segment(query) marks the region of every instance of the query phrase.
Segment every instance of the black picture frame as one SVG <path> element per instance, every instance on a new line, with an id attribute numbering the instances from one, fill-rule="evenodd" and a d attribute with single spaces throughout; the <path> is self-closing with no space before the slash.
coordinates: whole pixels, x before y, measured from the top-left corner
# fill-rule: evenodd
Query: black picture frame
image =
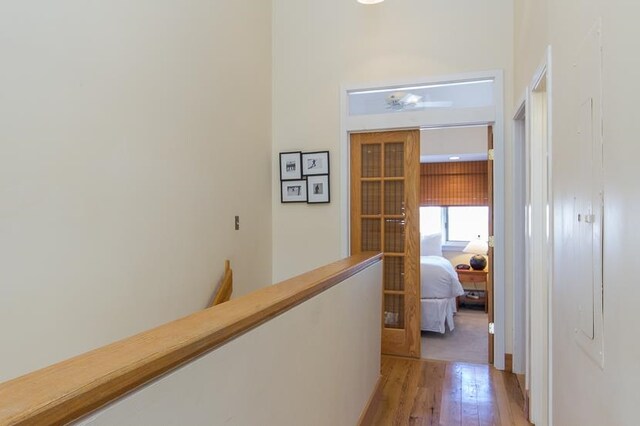
<path id="1" fill-rule="evenodd" d="M 324 175 L 312 175 L 307 177 L 307 204 L 315 204 L 330 203 L 330 179 L 328 174 Z"/>
<path id="2" fill-rule="evenodd" d="M 281 203 L 303 203 L 307 202 L 308 198 L 307 193 L 307 181 L 303 179 L 298 180 L 285 180 L 281 181 Z"/>
<path id="3" fill-rule="evenodd" d="M 295 151 L 291 152 L 282 152 L 279 154 L 280 166 L 280 180 L 283 181 L 298 180 L 302 179 L 302 160 L 301 155 L 303 154 L 299 151 Z"/>
<path id="4" fill-rule="evenodd" d="M 330 175 L 330 166 L 329 151 L 318 151 L 316 152 L 308 152 L 302 153 L 301 163 L 302 167 L 302 176 L 326 175 Z"/>

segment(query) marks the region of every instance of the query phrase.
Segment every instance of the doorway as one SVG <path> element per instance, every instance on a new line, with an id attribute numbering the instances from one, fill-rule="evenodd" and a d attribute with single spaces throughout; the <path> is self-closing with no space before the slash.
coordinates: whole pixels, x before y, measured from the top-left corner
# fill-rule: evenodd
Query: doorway
<path id="1" fill-rule="evenodd" d="M 495 187 L 494 196 L 495 216 L 494 221 L 495 265 L 493 269 L 494 283 L 493 303 L 495 323 L 495 335 L 492 347 L 495 353 L 494 366 L 498 369 L 505 369 L 505 231 L 504 227 L 505 205 L 505 184 L 503 107 L 503 73 L 499 69 L 494 71 L 478 72 L 426 78 L 419 80 L 371 85 L 352 85 L 342 88 L 342 158 L 350 159 L 350 139 L 352 133 L 382 131 L 393 129 L 423 128 L 480 125 L 493 125 L 495 146 L 494 153 L 494 175 Z M 350 193 L 342 192 L 340 200 L 342 208 L 343 254 L 347 256 L 350 252 L 351 221 Z M 349 159 L 342 163 L 342 187 L 350 188 Z"/>
<path id="2" fill-rule="evenodd" d="M 421 221 L 420 225 L 421 241 L 421 281 L 422 354 L 425 359 L 486 364 L 493 362 L 488 325 L 492 321 L 491 249 L 489 245 L 489 236 L 493 234 L 492 205 L 492 163 L 488 154 L 492 146 L 492 135 L 491 126 L 463 126 L 427 129 L 421 130 L 421 178 L 420 199 Z M 443 324 L 439 324 L 437 316 L 439 305 L 443 302 L 438 298 L 455 295 L 450 316 Z M 433 241 L 438 244 L 423 244 L 427 241 Z M 448 290 L 454 294 L 445 294 Z"/>
<path id="3" fill-rule="evenodd" d="M 351 252 L 383 251 L 382 353 L 420 358 L 421 348 L 426 350 L 424 358 L 482 363 L 493 363 L 491 339 L 488 324 L 493 321 L 492 250 L 489 237 L 493 234 L 493 164 L 490 153 L 493 145 L 492 126 L 467 126 L 454 128 L 358 133 L 351 134 L 350 154 L 351 160 Z M 439 146 L 448 151 L 447 162 L 439 162 L 443 153 L 433 154 L 432 149 Z M 439 143 L 437 139 L 459 140 L 460 147 L 453 151 L 453 144 Z M 420 134 L 433 136 L 421 139 Z"/>

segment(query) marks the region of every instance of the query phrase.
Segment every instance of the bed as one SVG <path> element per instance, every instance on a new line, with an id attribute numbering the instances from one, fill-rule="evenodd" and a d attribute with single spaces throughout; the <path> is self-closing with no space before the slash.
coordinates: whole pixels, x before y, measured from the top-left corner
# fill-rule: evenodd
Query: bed
<path id="1" fill-rule="evenodd" d="M 421 254 L 431 254 L 420 256 L 421 296 L 421 330 L 445 333 L 447 328 L 452 331 L 455 327 L 453 316 L 456 311 L 456 297 L 465 294 L 462 286 L 452 265 L 449 261 L 440 255 L 434 255 L 439 251 L 425 248 L 425 242 L 423 237 Z"/>

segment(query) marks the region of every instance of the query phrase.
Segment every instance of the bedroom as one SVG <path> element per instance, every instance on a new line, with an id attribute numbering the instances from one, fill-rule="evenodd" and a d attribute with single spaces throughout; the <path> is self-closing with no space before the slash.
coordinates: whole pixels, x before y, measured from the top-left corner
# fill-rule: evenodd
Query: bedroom
<path id="1" fill-rule="evenodd" d="M 486 307 L 488 315 L 474 322 L 475 335 L 484 336 L 478 344 L 471 344 L 473 348 L 487 347 L 478 356 L 467 361 L 493 363 L 493 343 L 485 322 L 493 322 L 493 267 L 486 268 L 486 272 L 455 271 L 453 265 L 468 263 L 470 256 L 464 252 L 469 241 L 494 233 L 488 226 L 488 200 L 493 199 L 492 171 L 493 161 L 487 161 L 487 148 L 492 136 L 491 127 L 486 125 L 441 127 L 419 130 L 355 133 L 351 135 L 351 252 L 371 251 L 384 253 L 382 353 L 420 358 L 423 351 L 428 357 L 438 359 L 422 348 L 421 330 L 441 332 L 447 337 L 463 334 L 455 331 L 457 297 L 464 295 L 458 278 L 475 273 L 483 277 L 474 276 L 472 291 L 462 302 L 478 302 L 479 290 L 488 290 Z M 427 227 L 421 231 L 426 235 L 440 231 L 435 239 L 437 250 L 421 253 L 420 207 L 425 212 L 435 208 L 444 208 L 431 223 L 441 221 L 442 225 L 437 229 Z M 429 281 L 426 268 L 434 269 L 436 265 L 423 266 L 420 262 L 426 260 L 421 254 L 438 255 L 433 260 L 441 267 L 448 267 L 439 277 Z M 484 209 L 484 227 L 473 226 L 469 219 L 483 217 L 472 209 Z M 421 285 L 421 275 L 427 277 L 426 284 L 435 284 L 436 288 Z M 466 211 L 466 215 L 453 222 L 457 213 Z M 477 142 L 464 149 L 464 140 Z M 449 160 L 450 157 L 460 157 L 469 161 Z M 439 161 L 421 164 L 422 153 L 425 160 Z M 493 247 L 488 256 L 489 263 L 493 258 Z M 486 287 L 477 288 L 481 280 Z M 466 236 L 456 236 L 461 230 Z"/>
<path id="2" fill-rule="evenodd" d="M 422 358 L 481 363 L 487 363 L 489 359 L 488 348 L 488 269 L 486 262 L 489 222 L 487 158 L 487 126 L 483 126 L 424 129 L 420 133 L 420 159 L 421 165 L 420 202 L 421 334 Z"/>
<path id="3" fill-rule="evenodd" d="M 421 155 L 432 155 L 431 160 L 451 163 L 450 157 L 463 153 L 481 155 L 465 159 L 486 160 L 489 135 L 495 146 L 494 159 L 486 169 L 495 178 L 486 197 L 494 202 L 492 220 L 497 226 L 489 231 L 495 242 L 488 259 L 495 259 L 495 267 L 487 267 L 487 281 L 491 283 L 487 315 L 495 325 L 495 335 L 488 336 L 488 361 L 498 368 L 504 368 L 505 319 L 504 302 L 505 285 L 504 214 L 504 130 L 500 114 L 502 94 L 502 73 L 489 71 L 460 75 L 435 77 L 418 81 L 376 86 L 345 86 L 344 108 L 345 148 L 348 146 L 350 191 L 345 201 L 348 206 L 345 227 L 350 232 L 346 241 L 352 254 L 367 250 L 384 252 L 384 273 L 382 319 L 382 353 L 417 358 L 421 358 L 420 219 Z M 455 132 L 473 132 L 474 130 L 483 137 L 476 147 L 465 152 L 463 136 L 456 136 Z M 445 244 L 445 256 L 463 256 L 454 263 L 468 263 L 469 255 L 462 255 L 459 244 Z M 433 135 L 445 135 L 440 142 L 431 140 L 431 152 L 422 152 L 421 134 L 429 133 Z M 464 193 L 476 186 L 472 183 L 464 188 Z"/>

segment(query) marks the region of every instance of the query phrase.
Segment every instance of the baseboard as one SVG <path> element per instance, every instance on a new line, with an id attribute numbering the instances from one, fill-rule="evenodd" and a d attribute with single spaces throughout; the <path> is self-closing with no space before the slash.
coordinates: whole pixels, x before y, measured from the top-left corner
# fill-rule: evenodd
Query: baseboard
<path id="1" fill-rule="evenodd" d="M 382 389 L 383 377 L 384 376 L 380 375 L 373 390 L 367 403 L 362 412 L 359 420 L 358 425 L 362 426 L 366 426 L 373 425 L 373 418 L 380 404 L 381 399 L 382 395 Z"/>
<path id="2" fill-rule="evenodd" d="M 505 372 L 513 372 L 513 354 L 505 353 Z"/>

